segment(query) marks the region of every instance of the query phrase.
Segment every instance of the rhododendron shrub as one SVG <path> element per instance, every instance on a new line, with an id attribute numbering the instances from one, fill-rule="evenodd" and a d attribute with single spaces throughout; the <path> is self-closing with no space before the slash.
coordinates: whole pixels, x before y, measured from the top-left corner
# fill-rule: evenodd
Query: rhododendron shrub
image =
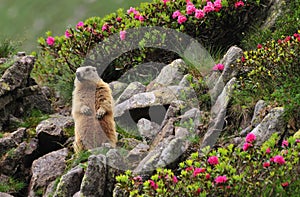
<path id="1" fill-rule="evenodd" d="M 159 169 L 153 174 L 149 180 L 145 180 L 137 179 L 129 170 L 125 174 L 117 177 L 117 186 L 119 194 L 123 193 L 132 196 L 185 196 L 189 197 L 198 196 L 285 196 L 294 196 L 300 192 L 299 186 L 300 182 L 298 177 L 300 172 L 299 159 L 299 155 L 300 145 L 295 138 L 291 137 L 285 140 L 289 143 L 289 147 L 282 147 L 278 135 L 274 134 L 270 139 L 261 146 L 257 146 L 255 142 L 256 136 L 253 134 L 248 135 L 245 139 L 245 143 L 251 143 L 252 146 L 246 151 L 241 150 L 241 148 L 235 147 L 232 144 L 224 148 L 219 148 L 215 150 L 211 150 L 207 148 L 202 149 L 201 154 L 197 153 L 193 153 L 189 159 L 179 164 L 178 169 L 171 170 L 169 169 Z M 282 150 L 287 150 L 287 152 L 282 152 Z"/>
<path id="2" fill-rule="evenodd" d="M 248 0 L 244 6 L 235 7 L 236 0 L 194 1 L 177 0 L 173 1 L 154 0 L 152 3 L 145 3 L 136 8 L 131 7 L 127 10 L 120 10 L 103 18 L 93 17 L 79 22 L 73 27 L 68 28 L 63 36 L 57 36 L 51 35 L 51 31 L 46 33 L 47 37 L 39 39 L 39 43 L 42 50 L 39 55 L 39 59 L 34 70 L 36 78 L 40 82 L 46 82 L 54 84 L 61 80 L 65 83 L 72 83 L 73 79 L 73 74 L 77 67 L 81 66 L 86 55 L 96 46 L 115 34 L 117 34 L 120 40 L 124 41 L 124 45 L 114 45 L 114 42 L 105 48 L 105 52 L 108 57 L 113 50 L 126 51 L 130 45 L 126 43 L 127 38 L 134 38 L 139 40 L 141 46 L 137 49 L 132 50 L 125 53 L 113 61 L 105 72 L 102 77 L 107 81 L 115 80 L 114 76 L 121 76 L 117 72 L 125 71 L 135 65 L 148 61 L 156 61 L 156 59 L 166 59 L 164 63 L 168 63 L 180 56 L 167 51 L 144 47 L 143 42 L 143 38 L 136 35 L 125 34 L 129 29 L 143 27 L 153 27 L 155 26 L 169 28 L 177 30 L 199 40 L 203 45 L 212 49 L 221 49 L 226 50 L 230 45 L 239 43 L 243 34 L 253 22 L 258 20 L 256 16 L 261 14 L 266 7 L 262 5 L 268 0 L 262 0 L 258 4 L 256 0 Z M 47 40 L 49 36 L 53 37 L 55 42 Z M 152 35 L 152 37 L 157 36 L 163 37 L 163 34 Z M 155 40 L 150 40 L 148 36 L 145 40 L 155 42 Z M 160 58 L 162 56 L 167 58 Z"/>

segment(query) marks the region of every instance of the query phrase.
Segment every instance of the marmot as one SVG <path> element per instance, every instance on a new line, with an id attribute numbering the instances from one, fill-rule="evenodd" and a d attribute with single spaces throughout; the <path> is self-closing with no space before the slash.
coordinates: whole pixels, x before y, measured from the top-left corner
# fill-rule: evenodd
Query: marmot
<path id="1" fill-rule="evenodd" d="M 95 67 L 89 66 L 84 67 L 79 67 L 76 71 L 76 77 L 74 83 L 75 88 L 73 92 L 72 109 L 72 115 L 74 119 L 75 125 L 75 139 L 74 148 L 76 153 L 82 150 L 90 149 L 101 146 L 102 143 L 109 142 L 115 147 L 116 141 L 116 137 L 115 124 L 112 111 L 113 111 L 111 91 L 109 87 L 99 76 Z"/>

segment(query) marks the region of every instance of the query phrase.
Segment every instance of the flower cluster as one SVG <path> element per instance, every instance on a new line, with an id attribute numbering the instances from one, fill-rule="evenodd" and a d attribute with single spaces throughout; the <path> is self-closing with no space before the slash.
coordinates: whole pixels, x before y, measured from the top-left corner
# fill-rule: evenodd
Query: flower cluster
<path id="1" fill-rule="evenodd" d="M 224 69 L 224 65 L 220 63 L 218 64 L 217 64 L 211 69 L 214 71 L 223 71 Z"/>
<path id="2" fill-rule="evenodd" d="M 130 7 L 131 8 L 127 10 L 127 14 L 129 15 L 133 13 L 133 15 L 134 19 L 138 20 L 142 22 L 145 20 L 144 16 L 140 14 L 140 12 L 135 9 L 136 8 Z"/>
<path id="3" fill-rule="evenodd" d="M 251 133 L 247 134 L 247 135 L 245 139 L 245 142 L 243 146 L 243 150 L 246 151 L 251 147 L 252 147 L 254 142 L 256 139 L 256 135 L 252 133 Z"/>
<path id="4" fill-rule="evenodd" d="M 202 8 L 204 9 L 197 9 L 195 5 L 190 1 L 186 1 L 186 9 L 184 14 L 183 14 L 178 10 L 174 12 L 173 11 L 172 18 L 175 19 L 177 18 L 177 22 L 180 24 L 181 24 L 187 21 L 187 17 L 186 18 L 185 14 L 188 15 L 186 16 L 193 15 L 198 19 L 201 19 L 205 17 L 205 14 L 207 14 L 211 12 L 218 12 L 221 10 L 222 6 L 222 0 L 217 0 L 213 3 L 210 1 L 205 2 L 208 3 Z"/>
<path id="5" fill-rule="evenodd" d="M 290 185 L 297 185 L 298 174 L 296 173 L 299 169 L 300 155 L 298 153 L 300 148 L 297 141 L 292 137 L 284 141 L 288 142 L 288 147 L 281 147 L 278 141 L 279 136 L 275 134 L 266 142 L 261 147 L 253 146 L 253 151 L 243 151 L 239 148 L 235 148 L 232 144 L 225 148 L 219 148 L 216 150 L 209 150 L 209 148 L 204 148 L 200 157 L 198 153 L 193 153 L 188 160 L 179 164 L 179 168 L 174 171 L 179 174 L 175 175 L 171 170 L 163 169 L 157 169 L 157 173 L 153 175 L 150 179 L 141 184 L 141 178 L 135 177 L 129 179 L 125 177 L 124 180 L 120 180 L 123 175 L 116 179 L 120 184 L 124 191 L 139 194 L 136 196 L 165 196 L 169 197 L 178 195 L 185 196 L 198 196 L 202 194 L 205 196 L 235 196 L 237 193 L 244 192 L 251 195 L 259 192 L 262 196 L 267 195 L 273 196 L 273 194 L 279 191 L 284 192 L 289 191 Z M 248 134 L 245 139 L 245 143 L 253 144 L 256 140 L 255 134 Z M 287 150 L 285 159 L 280 153 L 280 150 Z M 274 192 L 267 189 L 265 188 L 274 188 Z"/>

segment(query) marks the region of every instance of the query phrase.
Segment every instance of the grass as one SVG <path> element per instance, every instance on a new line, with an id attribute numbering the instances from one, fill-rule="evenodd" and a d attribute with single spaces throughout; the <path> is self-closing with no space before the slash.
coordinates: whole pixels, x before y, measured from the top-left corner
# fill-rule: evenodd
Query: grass
<path id="1" fill-rule="evenodd" d="M 0 192 L 9 193 L 7 192 L 14 193 L 12 192 L 16 193 L 24 188 L 26 185 L 25 183 L 17 180 L 10 177 L 7 182 L 0 182 Z"/>

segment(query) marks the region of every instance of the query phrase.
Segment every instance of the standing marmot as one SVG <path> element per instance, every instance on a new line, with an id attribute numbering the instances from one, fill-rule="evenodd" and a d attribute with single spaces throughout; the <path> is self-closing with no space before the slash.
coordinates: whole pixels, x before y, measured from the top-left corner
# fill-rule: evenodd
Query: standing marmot
<path id="1" fill-rule="evenodd" d="M 84 67 L 79 67 L 76 72 L 76 78 L 74 82 L 75 88 L 73 92 L 72 109 L 72 115 L 74 119 L 75 125 L 75 139 L 74 148 L 76 153 L 82 150 L 90 149 L 101 146 L 102 143 L 109 142 L 115 147 L 116 142 L 116 138 L 115 123 L 113 118 L 112 99 L 111 92 L 108 85 L 101 79 L 97 73 L 96 68 L 89 66 Z"/>

